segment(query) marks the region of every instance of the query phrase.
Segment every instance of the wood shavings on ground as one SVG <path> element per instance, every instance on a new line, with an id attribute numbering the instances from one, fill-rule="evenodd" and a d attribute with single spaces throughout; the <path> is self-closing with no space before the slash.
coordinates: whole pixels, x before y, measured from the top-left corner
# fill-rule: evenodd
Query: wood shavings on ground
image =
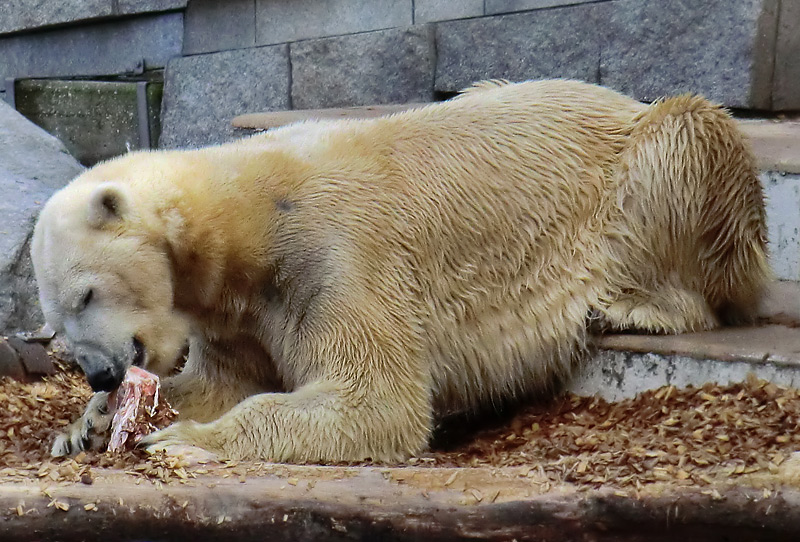
<path id="1" fill-rule="evenodd" d="M 532 406 L 517 414 L 508 426 L 485 431 L 460 449 L 433 453 L 433 466 L 488 466 L 496 467 L 532 465 L 553 480 L 591 486 L 639 487 L 644 484 L 668 481 L 680 485 L 704 486 L 721 479 L 762 472 L 777 472 L 781 464 L 800 448 L 800 393 L 751 378 L 745 383 L 722 386 L 710 384 L 683 390 L 667 387 L 641 393 L 636 398 L 610 403 L 598 398 L 585 398 L 569 395 L 544 406 Z"/>
<path id="2" fill-rule="evenodd" d="M 580 486 L 634 488 L 662 482 L 684 486 L 706 486 L 716 481 L 736 481 L 737 477 L 755 473 L 774 473 L 800 445 L 800 393 L 752 378 L 745 383 L 726 386 L 709 385 L 694 389 L 680 390 L 670 387 L 646 392 L 635 398 L 616 403 L 567 395 L 540 405 L 527 406 L 512 418 L 481 429 L 469 425 L 469 438 L 454 449 L 438 447 L 418 458 L 412 458 L 403 465 L 422 467 L 521 467 L 558 483 L 566 482 Z M 58 373 L 34 383 L 22 383 L 4 377 L 0 381 L 0 475 L 0 480 L 38 479 L 42 481 L 90 484 L 109 469 L 155 483 L 181 483 L 206 475 L 242 478 L 279 472 L 282 465 L 242 462 L 188 465 L 173 457 L 150 455 L 137 449 L 116 453 L 83 453 L 76 457 L 52 460 L 48 452 L 55 434 L 80 415 L 91 394 L 80 371 L 57 360 Z"/>

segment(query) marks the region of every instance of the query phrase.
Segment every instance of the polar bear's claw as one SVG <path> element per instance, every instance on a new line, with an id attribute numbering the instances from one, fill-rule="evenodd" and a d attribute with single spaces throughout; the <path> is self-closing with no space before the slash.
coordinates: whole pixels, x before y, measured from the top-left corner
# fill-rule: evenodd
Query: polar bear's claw
<path id="1" fill-rule="evenodd" d="M 70 425 L 65 432 L 57 435 L 51 448 L 51 457 L 63 457 L 77 454 L 84 451 L 101 449 L 106 443 L 113 415 L 108 410 L 107 403 L 109 394 L 105 392 L 98 392 L 93 395 L 81 417 Z"/>

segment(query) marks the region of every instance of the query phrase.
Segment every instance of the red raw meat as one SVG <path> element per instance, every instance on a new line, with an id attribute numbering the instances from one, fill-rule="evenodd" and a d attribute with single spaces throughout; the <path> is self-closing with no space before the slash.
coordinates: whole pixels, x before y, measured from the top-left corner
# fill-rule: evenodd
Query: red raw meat
<path id="1" fill-rule="evenodd" d="M 115 452 L 133 448 L 147 434 L 168 424 L 178 414 L 163 401 L 159 405 L 159 379 L 157 375 L 136 367 L 131 367 L 127 372 L 123 381 L 118 390 L 109 396 L 109 408 L 114 412 L 111 428 L 111 435 L 107 451 Z"/>

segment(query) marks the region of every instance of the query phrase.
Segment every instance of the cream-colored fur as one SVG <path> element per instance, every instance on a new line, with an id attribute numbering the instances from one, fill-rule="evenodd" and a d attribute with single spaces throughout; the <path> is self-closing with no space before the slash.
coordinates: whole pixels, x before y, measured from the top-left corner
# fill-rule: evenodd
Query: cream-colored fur
<path id="1" fill-rule="evenodd" d="M 679 97 L 646 106 L 607 89 L 568 80 L 519 83 L 487 82 L 450 101 L 379 119 L 301 123 L 230 144 L 198 150 L 132 153 L 89 170 L 53 197 L 42 213 L 34 235 L 33 258 L 47 320 L 79 344 L 90 344 L 124 370 L 135 356 L 134 336 L 147 348 L 146 365 L 166 371 L 178 356 L 187 320 L 192 327 L 189 359 L 183 373 L 166 380 L 166 393 L 186 420 L 148 438 L 149 446 L 196 445 L 226 457 L 284 461 L 397 460 L 424 450 L 436 414 L 469 409 L 534 392 L 568 376 L 573 363 L 585 354 L 589 329 L 636 329 L 670 333 L 709 328 L 749 312 L 768 277 L 763 202 L 751 155 L 726 112 L 697 97 Z M 103 362 L 100 354 L 82 359 L 92 372 Z"/>

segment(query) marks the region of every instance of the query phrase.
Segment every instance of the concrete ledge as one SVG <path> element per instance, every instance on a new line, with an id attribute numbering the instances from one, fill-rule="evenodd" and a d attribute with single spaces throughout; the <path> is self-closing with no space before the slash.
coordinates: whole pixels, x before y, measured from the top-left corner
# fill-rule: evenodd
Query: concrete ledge
<path id="1" fill-rule="evenodd" d="M 739 120 L 739 126 L 742 131 L 749 139 L 754 152 L 757 158 L 759 168 L 763 171 L 771 171 L 796 174 L 800 174 L 800 120 L 795 119 L 787 121 L 757 120 Z"/>
<path id="2" fill-rule="evenodd" d="M 634 396 L 643 391 L 670 385 L 680 388 L 690 386 L 699 387 L 706 383 L 728 384 L 745 381 L 750 374 L 782 386 L 800 388 L 800 328 L 776 325 L 742 328 L 724 328 L 708 332 L 666 336 L 638 335 L 614 335 L 601 337 L 598 341 L 599 352 L 579 368 L 568 387 L 573 393 L 584 396 L 597 395 L 611 402 Z"/>

